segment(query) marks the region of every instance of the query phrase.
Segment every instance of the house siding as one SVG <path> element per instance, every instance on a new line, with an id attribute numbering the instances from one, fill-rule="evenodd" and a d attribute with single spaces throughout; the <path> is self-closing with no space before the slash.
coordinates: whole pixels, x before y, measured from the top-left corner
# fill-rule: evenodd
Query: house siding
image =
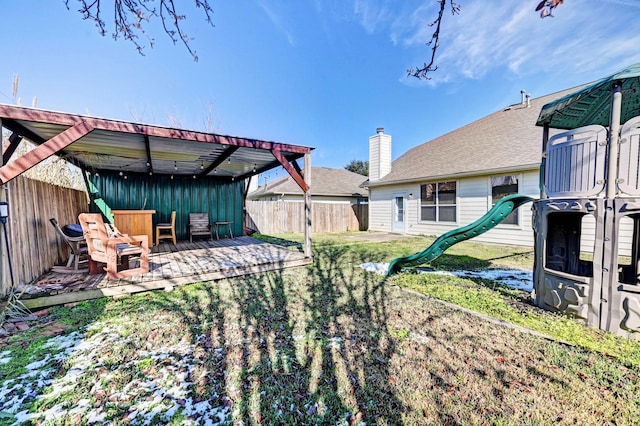
<path id="1" fill-rule="evenodd" d="M 519 207 L 519 225 L 506 225 L 500 224 L 491 230 L 477 237 L 477 241 L 492 243 L 516 245 L 534 247 L 534 236 L 532 226 L 532 217 L 531 202 Z M 538 199 L 540 194 L 539 185 L 539 173 L 536 169 L 535 171 L 520 172 L 519 193 L 530 196 Z M 491 189 L 488 175 L 485 179 L 487 187 L 486 207 L 485 212 L 491 208 L 490 203 Z"/>
<path id="2" fill-rule="evenodd" d="M 407 205 L 405 233 L 416 235 L 434 235 L 438 236 L 448 231 L 470 224 L 486 213 L 491 207 L 491 192 L 490 177 L 495 175 L 484 175 L 475 177 L 457 179 L 457 222 L 423 222 L 419 220 L 420 208 L 420 184 L 430 181 L 412 183 L 403 185 L 392 185 L 370 188 L 369 217 L 369 229 L 376 231 L 392 232 L 392 206 L 393 194 L 402 193 L 407 193 Z M 533 247 L 534 241 L 532 226 L 532 213 L 530 204 L 519 207 L 520 221 L 519 225 L 506 225 L 502 224 L 475 238 L 476 241 L 503 244 L 527 246 Z M 527 170 L 508 174 L 517 174 L 519 178 L 519 193 L 536 198 L 539 196 L 539 187 L 538 170 Z M 450 179 L 441 179 L 445 181 Z"/>
<path id="3" fill-rule="evenodd" d="M 392 186 L 385 186 L 385 187 L 373 190 L 370 187 L 369 200 L 369 230 L 385 232 L 392 232 L 393 196 L 394 193 L 398 192 L 397 187 L 404 191 L 404 187 Z"/>

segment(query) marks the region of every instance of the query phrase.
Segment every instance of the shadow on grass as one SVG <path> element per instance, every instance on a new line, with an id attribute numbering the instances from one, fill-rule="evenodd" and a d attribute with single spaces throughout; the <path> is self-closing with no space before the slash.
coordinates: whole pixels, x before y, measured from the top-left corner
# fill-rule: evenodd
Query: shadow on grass
<path id="1" fill-rule="evenodd" d="M 259 240 L 263 241 L 267 243 L 273 244 L 285 247 L 292 249 L 293 248 L 300 252 L 303 252 L 303 248 L 302 243 L 282 238 L 274 236 L 263 234 L 253 234 L 252 237 Z"/>
<path id="2" fill-rule="evenodd" d="M 366 274 L 352 266 L 365 261 L 360 253 L 356 259 L 343 247 L 317 249 L 313 266 L 246 276 L 226 281 L 199 284 L 196 291 L 181 291 L 152 298 L 154 308 L 179 314 L 188 329 L 191 346 L 224 349 L 214 354 L 209 353 L 212 359 L 208 364 L 211 379 L 204 388 L 195 387 L 196 397 L 204 400 L 211 395 L 217 394 L 220 406 L 227 406 L 230 421 L 253 424 L 303 424 L 369 422 L 398 425 L 405 408 L 393 390 L 389 359 L 397 348 L 387 329 L 386 293 L 384 283 L 373 274 Z M 190 381 L 199 382 L 195 376 Z"/>
<path id="3" fill-rule="evenodd" d="M 387 282 L 374 274 L 365 273 L 356 266 L 371 260 L 372 253 L 364 249 L 355 251 L 343 246 L 315 247 L 314 264 L 310 267 L 251 275 L 226 281 L 199 284 L 196 291 L 185 290 L 152 298 L 156 309 L 167 310 L 180 315 L 188 330 L 191 346 L 203 348 L 209 358 L 207 362 L 208 380 L 200 385 L 197 376 L 189 379 L 194 382 L 193 397 L 214 401 L 227 412 L 229 422 L 254 424 L 324 424 L 356 423 L 401 424 L 411 410 L 413 419 L 420 418 L 416 403 L 406 399 L 413 389 L 401 389 L 396 382 L 402 373 L 391 360 L 406 349 L 402 332 L 397 329 L 397 316 L 401 316 L 402 308 L 389 306 Z M 440 369 L 429 371 L 432 390 L 430 404 L 436 408 L 430 415 L 443 424 L 457 424 L 447 394 L 455 388 L 451 378 L 460 368 L 458 360 L 470 356 L 466 353 L 456 356 L 453 339 L 481 344 L 479 337 L 461 329 L 454 338 L 453 331 L 430 330 L 430 325 L 442 320 L 441 315 L 434 313 L 419 328 L 432 343 L 428 345 L 410 343 L 418 356 L 402 363 L 402 367 L 424 368 L 420 360 L 437 358 Z M 470 264 L 479 267 L 487 262 L 465 256 L 449 255 L 443 261 L 455 268 Z M 500 376 L 498 368 L 486 374 Z"/>
<path id="4" fill-rule="evenodd" d="M 332 345 L 323 344 L 321 348 L 323 356 L 322 371 L 330 372 L 332 381 L 345 380 L 343 403 L 359 416 L 355 419 L 389 424 L 398 423 L 405 408 L 391 386 L 392 374 L 389 370 L 389 360 L 396 349 L 394 339 L 389 336 L 386 291 L 384 283 L 371 274 L 354 273 L 353 266 L 367 261 L 362 254 L 353 260 L 345 248 L 335 247 L 318 251 L 310 285 L 310 299 L 307 304 L 311 319 L 307 327 L 307 334 L 325 335 L 325 339 L 341 339 Z M 325 387 L 319 394 L 332 394 L 338 397 L 340 393 L 337 383 L 325 382 Z"/>
<path id="5" fill-rule="evenodd" d="M 485 259 L 488 261 L 491 261 L 509 259 L 515 259 L 525 257 L 533 257 L 535 253 L 533 250 L 528 250 L 530 251 L 525 251 L 511 254 L 507 255 L 494 257 L 489 259 Z"/>
<path id="6" fill-rule="evenodd" d="M 435 269 L 446 270 L 448 271 L 453 270 L 474 270 L 485 269 L 492 265 L 491 264 L 490 260 L 479 259 L 479 258 L 463 255 L 444 254 L 429 263 L 425 264 Z"/>
<path id="7" fill-rule="evenodd" d="M 369 280 L 359 281 L 349 270 L 347 249 L 329 248 L 316 251 L 314 265 L 301 274 L 278 272 L 249 276 L 232 283 L 233 302 L 238 308 L 238 321 L 241 325 L 240 338 L 243 342 L 241 360 L 236 359 L 233 363 L 241 366 L 236 378 L 240 392 L 231 396 L 239 410 L 238 420 L 271 424 L 311 424 L 382 420 L 388 424 L 394 424 L 400 418 L 403 408 L 388 385 L 387 359 L 394 348 L 392 344 L 381 344 L 386 335 L 384 304 L 384 294 L 380 285 Z"/>

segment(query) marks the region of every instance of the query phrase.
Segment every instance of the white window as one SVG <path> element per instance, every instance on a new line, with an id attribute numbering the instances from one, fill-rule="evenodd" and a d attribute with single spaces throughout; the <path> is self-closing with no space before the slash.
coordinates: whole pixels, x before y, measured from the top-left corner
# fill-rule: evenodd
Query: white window
<path id="1" fill-rule="evenodd" d="M 424 184 L 420 185 L 421 195 L 421 202 L 420 221 L 450 222 L 456 222 L 456 203 L 457 199 L 456 192 L 456 181 L 443 182 Z"/>
<path id="2" fill-rule="evenodd" d="M 501 198 L 506 196 L 519 193 L 519 180 L 517 175 L 506 175 L 504 176 L 490 177 L 492 192 L 492 198 L 491 202 L 493 207 Z M 501 222 L 504 224 L 519 225 L 519 220 L 518 209 L 516 209 Z"/>

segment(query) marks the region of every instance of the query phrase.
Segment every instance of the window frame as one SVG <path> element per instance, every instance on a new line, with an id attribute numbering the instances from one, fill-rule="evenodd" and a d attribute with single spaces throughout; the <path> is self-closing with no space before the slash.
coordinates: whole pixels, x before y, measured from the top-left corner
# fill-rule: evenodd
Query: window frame
<path id="1" fill-rule="evenodd" d="M 505 177 L 512 176 L 517 179 L 517 189 L 514 194 L 521 193 L 522 187 L 522 173 L 508 173 L 506 174 L 492 175 L 488 177 L 488 193 L 487 197 L 488 205 L 488 211 L 495 206 L 493 199 L 493 189 L 494 187 L 492 181 L 495 178 Z M 513 211 L 516 213 L 516 223 L 505 223 L 504 221 L 496 226 L 501 226 L 515 228 L 522 228 L 522 215 L 519 207 Z M 510 193 L 505 195 L 501 198 L 512 194 Z M 507 217 L 513 216 L 513 213 L 508 216 Z"/>
<path id="2" fill-rule="evenodd" d="M 458 224 L 459 206 L 459 199 L 458 195 L 459 187 L 459 182 L 456 180 L 444 180 L 446 181 L 426 182 L 420 184 L 420 194 L 418 206 L 418 217 L 420 223 L 430 223 L 453 224 Z M 452 183 L 454 184 L 455 195 L 452 203 L 441 203 L 440 196 L 440 185 Z M 423 204 L 423 186 L 427 185 L 435 185 L 434 198 L 434 202 L 432 205 L 428 204 Z M 454 208 L 454 216 L 453 220 L 441 220 L 441 208 Z M 435 214 L 435 219 L 423 219 L 423 207 L 433 207 Z"/>

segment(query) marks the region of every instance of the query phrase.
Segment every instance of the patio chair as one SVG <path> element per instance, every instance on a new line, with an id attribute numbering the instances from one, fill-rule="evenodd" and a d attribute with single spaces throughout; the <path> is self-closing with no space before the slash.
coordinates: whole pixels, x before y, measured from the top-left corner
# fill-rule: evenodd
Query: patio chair
<path id="1" fill-rule="evenodd" d="M 209 221 L 208 213 L 189 213 L 189 230 L 190 242 L 193 242 L 193 236 L 202 235 L 208 235 L 210 240 L 212 240 L 212 227 Z"/>
<path id="2" fill-rule="evenodd" d="M 175 220 L 176 222 L 176 211 L 172 211 L 171 218 L 169 223 L 158 223 L 156 226 L 156 245 L 163 239 L 171 239 L 174 245 L 176 245 Z M 164 231 L 171 231 L 168 233 L 162 231 Z"/>
<path id="3" fill-rule="evenodd" d="M 88 269 L 80 269 L 80 264 L 87 262 L 88 253 L 85 239 L 81 231 L 79 236 L 73 234 L 73 229 L 68 226 L 61 228 L 55 218 L 48 219 L 55 229 L 57 233 L 67 245 L 69 247 L 70 251 L 69 257 L 65 266 L 55 266 L 51 269 L 55 272 L 86 273 Z M 64 231 L 68 228 L 67 232 Z"/>
<path id="4" fill-rule="evenodd" d="M 148 235 L 132 236 L 116 233 L 109 235 L 111 231 L 106 227 L 101 214 L 81 213 L 78 218 L 83 230 L 87 244 L 89 259 L 89 274 L 96 274 L 101 273 L 106 269 L 108 281 L 135 275 L 140 275 L 148 272 L 149 268 L 148 256 L 149 252 Z M 137 256 L 139 264 L 137 268 L 129 268 L 130 256 Z M 100 268 L 98 264 L 106 264 L 106 267 Z"/>

